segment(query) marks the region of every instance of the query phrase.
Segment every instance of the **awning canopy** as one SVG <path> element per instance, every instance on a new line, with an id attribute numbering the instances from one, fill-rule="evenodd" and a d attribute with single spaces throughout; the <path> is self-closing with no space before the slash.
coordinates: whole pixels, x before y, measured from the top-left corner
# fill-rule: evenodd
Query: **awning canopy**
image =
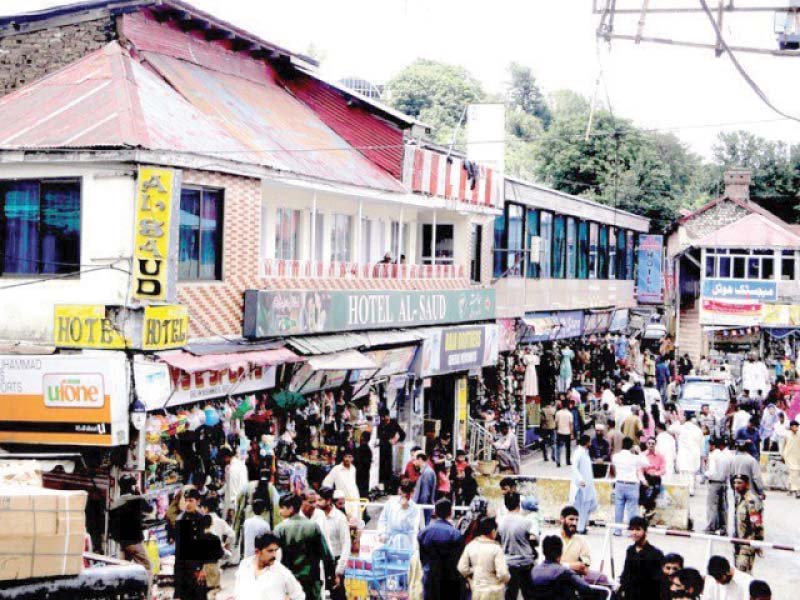
<path id="1" fill-rule="evenodd" d="M 303 360 L 289 349 L 282 347 L 270 350 L 266 350 L 236 353 L 216 354 L 197 356 L 184 351 L 162 353 L 158 355 L 162 361 L 187 373 L 228 369 L 245 369 L 251 366 L 271 366 Z"/>
<path id="2" fill-rule="evenodd" d="M 303 355 L 318 355 L 327 354 L 364 347 L 368 345 L 368 339 L 364 334 L 347 333 L 334 335 L 294 337 L 287 338 L 287 344 Z"/>
<path id="3" fill-rule="evenodd" d="M 421 341 L 423 337 L 414 331 L 402 330 L 395 331 L 382 331 L 366 332 L 361 335 L 367 340 L 366 347 L 372 347 L 398 345 L 406 345 L 415 344 Z"/>
<path id="4" fill-rule="evenodd" d="M 348 350 L 340 352 L 319 356 L 315 356 L 308 359 L 308 363 L 312 370 L 317 371 L 341 371 L 378 369 L 379 365 L 374 360 L 355 350 Z"/>
<path id="5" fill-rule="evenodd" d="M 556 320 L 550 317 L 522 317 L 522 321 L 524 325 L 531 329 L 534 334 L 538 335 L 542 335 L 554 332 L 560 325 Z"/>

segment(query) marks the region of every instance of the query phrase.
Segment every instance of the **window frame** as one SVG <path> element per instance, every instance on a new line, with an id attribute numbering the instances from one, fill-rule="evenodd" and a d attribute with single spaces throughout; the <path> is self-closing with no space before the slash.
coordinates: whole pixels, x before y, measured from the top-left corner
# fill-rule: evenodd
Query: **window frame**
<path id="1" fill-rule="evenodd" d="M 455 224 L 451 222 L 436 222 L 437 231 L 436 242 L 438 243 L 441 239 L 438 234 L 438 228 L 443 227 L 451 227 L 451 239 L 453 243 L 452 252 L 452 256 L 448 258 L 435 257 L 435 248 L 429 248 L 431 255 L 425 255 L 425 227 L 433 227 L 434 223 L 430 223 L 421 223 L 421 237 L 420 252 L 421 264 L 426 265 L 432 265 L 435 258 L 435 264 L 447 265 L 451 265 L 455 264 Z M 433 245 L 433 230 L 432 229 L 429 241 Z"/>
<path id="2" fill-rule="evenodd" d="M 224 281 L 223 252 L 224 248 L 225 188 L 191 184 L 181 185 L 179 203 L 182 198 L 183 190 L 194 190 L 200 192 L 200 224 L 197 230 L 199 234 L 203 231 L 202 224 L 203 205 L 204 193 L 209 192 L 219 193 L 217 221 L 218 240 L 215 261 L 215 276 L 211 278 L 199 276 L 200 270 L 200 262 L 199 258 L 202 254 L 202 235 L 198 235 L 198 276 L 187 278 L 180 276 L 180 267 L 181 261 L 180 254 L 180 208 L 178 220 L 179 237 L 178 244 L 178 282 L 183 283 Z"/>
<path id="3" fill-rule="evenodd" d="M 354 243 L 353 227 L 355 219 L 352 214 L 344 213 L 329 213 L 330 229 L 330 251 L 327 258 L 330 263 L 349 263 L 353 261 Z M 345 248 L 340 248 L 338 243 L 343 240 L 337 235 L 338 219 L 346 219 L 347 223 L 346 230 L 348 235 L 344 239 L 346 243 Z M 342 250 L 346 256 L 344 260 L 338 258 Z"/>
<path id="4" fill-rule="evenodd" d="M 72 177 L 47 177 L 35 178 L 21 177 L 0 179 L 0 278 L 17 279 L 31 279 L 52 278 L 55 274 L 61 279 L 80 279 L 83 229 L 84 178 L 80 176 Z M 7 220 L 6 214 L 5 193 L 7 186 L 27 182 L 36 183 L 38 187 L 37 191 L 38 203 L 38 215 L 36 225 L 39 258 L 42 258 L 42 235 L 44 224 L 42 220 L 42 184 L 76 184 L 78 193 L 78 232 L 76 248 L 77 254 L 74 262 L 62 261 L 56 261 L 51 264 L 72 267 L 73 271 L 64 271 L 42 272 L 45 262 L 37 259 L 37 272 L 24 273 L 6 272 L 4 268 L 5 245 L 6 241 L 5 231 Z"/>
<path id="5" fill-rule="evenodd" d="M 301 244 L 300 244 L 302 225 L 302 211 L 289 207 L 275 207 L 275 244 L 274 255 L 277 260 L 291 260 L 295 261 L 300 260 L 301 250 Z M 279 248 L 283 249 L 283 244 L 279 244 L 279 227 L 281 226 L 283 217 L 278 215 L 286 212 L 294 214 L 290 215 L 294 218 L 293 248 L 292 257 L 281 256 L 283 251 L 279 252 Z"/>

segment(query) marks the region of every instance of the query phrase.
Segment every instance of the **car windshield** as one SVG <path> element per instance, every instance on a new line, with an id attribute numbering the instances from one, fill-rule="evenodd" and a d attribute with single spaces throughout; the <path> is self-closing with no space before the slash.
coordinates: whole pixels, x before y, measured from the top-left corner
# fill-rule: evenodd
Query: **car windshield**
<path id="1" fill-rule="evenodd" d="M 715 401 L 728 401 L 726 385 L 712 382 L 688 382 L 684 385 L 682 397 L 688 399 L 693 399 L 712 402 Z"/>

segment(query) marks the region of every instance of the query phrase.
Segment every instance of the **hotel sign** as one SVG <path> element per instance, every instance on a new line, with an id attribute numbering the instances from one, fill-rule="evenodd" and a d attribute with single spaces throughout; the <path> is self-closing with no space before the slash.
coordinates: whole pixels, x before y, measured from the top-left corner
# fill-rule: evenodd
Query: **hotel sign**
<path id="1" fill-rule="evenodd" d="M 704 279 L 702 289 L 702 296 L 706 298 L 729 300 L 746 300 L 760 302 L 777 300 L 777 286 L 776 281 L 715 279 Z"/>
<path id="2" fill-rule="evenodd" d="M 495 290 L 475 290 L 362 292 L 354 291 L 277 291 L 247 290 L 245 296 L 243 336 L 253 338 L 347 331 L 448 324 L 495 319 Z"/>

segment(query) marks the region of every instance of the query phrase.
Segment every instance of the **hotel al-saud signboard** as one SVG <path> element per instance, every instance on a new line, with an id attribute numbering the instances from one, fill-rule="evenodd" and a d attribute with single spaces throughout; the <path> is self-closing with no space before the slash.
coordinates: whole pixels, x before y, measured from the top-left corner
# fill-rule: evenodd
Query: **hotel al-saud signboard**
<path id="1" fill-rule="evenodd" d="M 495 290 L 475 290 L 415 291 L 381 291 L 371 292 L 349 291 L 278 291 L 246 290 L 245 295 L 243 336 L 252 338 L 319 333 L 451 324 L 472 321 L 490 320 L 495 318 Z"/>

